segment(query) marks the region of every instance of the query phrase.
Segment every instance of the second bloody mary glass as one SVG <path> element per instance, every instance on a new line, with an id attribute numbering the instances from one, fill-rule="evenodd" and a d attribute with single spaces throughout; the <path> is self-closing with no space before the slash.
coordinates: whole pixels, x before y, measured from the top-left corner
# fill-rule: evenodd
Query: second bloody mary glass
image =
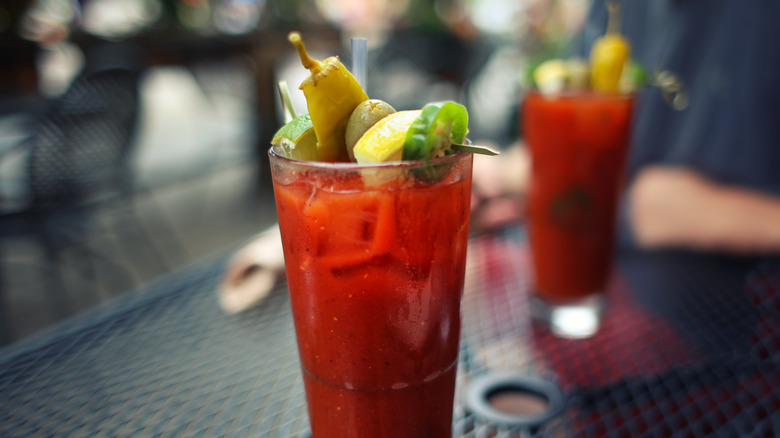
<path id="1" fill-rule="evenodd" d="M 472 155 L 463 153 L 429 161 L 364 165 L 299 161 L 281 157 L 272 149 L 269 154 L 291 301 L 313 438 L 384 437 L 451 437 L 454 392 L 460 332 L 460 306 L 464 282 L 471 187 Z"/>
<path id="2" fill-rule="evenodd" d="M 633 100 L 632 94 L 606 94 L 589 92 L 549 95 L 532 92 L 526 96 L 522 114 L 523 133 L 531 154 L 532 166 L 531 186 L 528 198 L 528 216 L 529 238 L 535 274 L 535 284 L 533 300 L 535 315 L 548 321 L 553 332 L 566 337 L 585 337 L 595 334 L 600 322 L 603 297 L 611 269 L 618 200 L 624 177 L 624 164 L 628 148 Z"/>

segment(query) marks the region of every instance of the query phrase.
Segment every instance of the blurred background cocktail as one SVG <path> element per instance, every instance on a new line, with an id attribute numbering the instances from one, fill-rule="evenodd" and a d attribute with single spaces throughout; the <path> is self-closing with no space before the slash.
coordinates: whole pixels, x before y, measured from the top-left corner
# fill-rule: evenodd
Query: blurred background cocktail
<path id="1" fill-rule="evenodd" d="M 619 196 L 623 186 L 624 164 L 628 148 L 633 99 L 633 95 L 582 92 L 576 93 L 547 95 L 532 93 L 525 97 L 522 125 L 532 162 L 527 221 L 535 275 L 534 302 L 536 315 L 550 322 L 552 331 L 565 336 L 587 336 L 595 333 L 603 306 L 603 296 L 611 269 Z"/>
<path id="2" fill-rule="evenodd" d="M 614 1 L 606 3 L 610 18 L 605 33 L 594 41 L 586 58 L 548 59 L 533 68 L 532 77 L 537 90 L 525 94 L 521 116 L 522 131 L 531 156 L 531 175 L 527 203 L 527 222 L 536 283 L 531 298 L 534 315 L 548 322 L 553 333 L 569 337 L 589 337 L 597 332 L 605 301 L 603 297 L 611 271 L 619 199 L 623 191 L 624 169 L 629 147 L 635 90 L 645 81 L 644 69 L 631 59 L 631 46 L 620 30 L 620 4 Z"/>

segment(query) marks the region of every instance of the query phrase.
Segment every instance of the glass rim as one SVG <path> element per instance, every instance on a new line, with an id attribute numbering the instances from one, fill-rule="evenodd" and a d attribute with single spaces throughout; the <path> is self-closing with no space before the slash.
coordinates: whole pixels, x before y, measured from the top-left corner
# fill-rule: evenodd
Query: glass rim
<path id="1" fill-rule="evenodd" d="M 335 162 L 317 161 L 301 160 L 282 156 L 275 151 L 273 144 L 269 149 L 268 154 L 270 159 L 277 162 L 309 169 L 354 171 L 364 169 L 378 169 L 391 168 L 404 169 L 411 168 L 456 162 L 471 153 L 469 152 L 456 152 L 453 154 L 431 159 L 417 160 L 391 161 L 387 162 L 362 164 L 354 162 Z"/>

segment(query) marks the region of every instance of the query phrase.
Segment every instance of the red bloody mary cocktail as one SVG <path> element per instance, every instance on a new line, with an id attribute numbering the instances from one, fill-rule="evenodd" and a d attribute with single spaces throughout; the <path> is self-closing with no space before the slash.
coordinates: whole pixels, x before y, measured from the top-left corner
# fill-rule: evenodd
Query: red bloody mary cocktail
<path id="1" fill-rule="evenodd" d="M 460 302 L 463 288 L 471 190 L 471 155 L 462 153 L 427 162 L 399 162 L 373 166 L 296 161 L 279 157 L 271 153 L 271 164 L 289 288 L 313 436 L 317 438 L 332 437 L 450 437 L 460 329 Z"/>
<path id="2" fill-rule="evenodd" d="M 604 290 L 611 265 L 618 198 L 623 180 L 623 171 L 628 145 L 633 99 L 633 95 L 584 93 L 549 96 L 531 92 L 525 99 L 522 119 L 523 132 L 532 156 L 532 176 L 528 204 L 529 239 L 535 268 L 537 293 L 543 298 L 552 302 L 565 302 L 582 298 Z"/>

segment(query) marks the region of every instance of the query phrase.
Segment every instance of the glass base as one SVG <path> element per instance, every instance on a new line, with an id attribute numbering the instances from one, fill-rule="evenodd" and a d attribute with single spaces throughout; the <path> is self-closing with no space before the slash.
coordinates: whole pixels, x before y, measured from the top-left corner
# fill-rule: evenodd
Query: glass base
<path id="1" fill-rule="evenodd" d="M 603 294 L 597 293 L 575 301 L 559 302 L 552 302 L 537 295 L 531 296 L 531 315 L 536 319 L 543 321 L 548 324 L 552 333 L 559 337 L 573 339 L 582 339 L 591 337 L 596 334 L 600 326 L 605 305 Z"/>

